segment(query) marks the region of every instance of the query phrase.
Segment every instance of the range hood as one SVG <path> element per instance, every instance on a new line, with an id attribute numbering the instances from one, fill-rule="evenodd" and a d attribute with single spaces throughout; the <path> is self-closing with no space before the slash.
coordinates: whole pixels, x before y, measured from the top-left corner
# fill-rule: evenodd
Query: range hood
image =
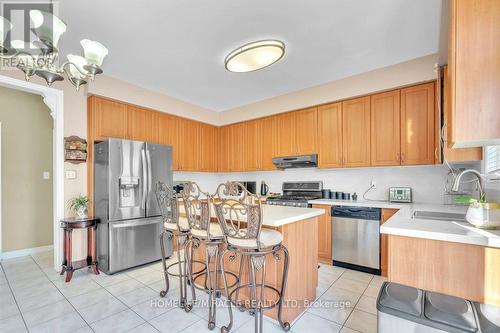
<path id="1" fill-rule="evenodd" d="M 317 154 L 310 155 L 293 156 L 285 157 L 276 157 L 272 159 L 273 164 L 279 169 L 298 168 L 317 167 Z"/>

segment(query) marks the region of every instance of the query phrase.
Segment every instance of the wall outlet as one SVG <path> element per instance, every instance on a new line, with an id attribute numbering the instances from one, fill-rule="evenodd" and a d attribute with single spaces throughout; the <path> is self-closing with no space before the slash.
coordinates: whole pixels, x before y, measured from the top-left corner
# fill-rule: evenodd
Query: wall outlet
<path id="1" fill-rule="evenodd" d="M 49 180 L 50 178 L 50 172 L 46 171 L 44 171 L 42 175 L 43 179 L 45 180 Z"/>
<path id="2" fill-rule="evenodd" d="M 370 183 L 371 188 L 375 189 L 376 187 L 376 182 L 373 178 Z"/>
<path id="3" fill-rule="evenodd" d="M 71 180 L 73 180 L 77 178 L 76 171 L 74 170 L 69 170 L 65 171 L 65 173 L 66 179 Z"/>

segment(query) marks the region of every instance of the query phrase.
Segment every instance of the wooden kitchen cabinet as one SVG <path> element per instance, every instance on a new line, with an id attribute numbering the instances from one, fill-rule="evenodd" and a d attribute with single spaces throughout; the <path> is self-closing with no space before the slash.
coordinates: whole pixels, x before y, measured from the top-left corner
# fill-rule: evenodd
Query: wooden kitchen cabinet
<path id="1" fill-rule="evenodd" d="M 93 130 L 92 136 L 95 141 L 99 141 L 108 137 L 119 138 L 128 138 L 128 109 L 126 104 L 106 99 L 100 98 L 92 95 L 89 99 L 89 112 L 93 114 L 88 117 L 91 119 L 90 125 L 90 129 Z"/>
<path id="2" fill-rule="evenodd" d="M 171 145 L 172 147 L 172 164 L 173 170 L 179 170 L 180 149 L 179 148 L 180 143 L 179 136 L 180 118 L 164 113 L 156 112 L 154 121 L 156 128 L 157 137 L 155 141 L 160 144 Z"/>
<path id="3" fill-rule="evenodd" d="M 371 123 L 371 166 L 389 166 L 400 165 L 401 161 L 400 156 L 401 134 L 400 111 L 400 90 L 396 90 L 373 95 L 372 94 L 371 99 L 370 119 Z"/>
<path id="4" fill-rule="evenodd" d="M 262 149 L 262 122 L 258 120 L 252 120 L 244 123 L 245 139 L 246 144 L 245 155 L 245 161 L 246 161 L 244 169 L 246 171 L 254 171 L 261 170 L 262 164 L 262 159 L 261 155 Z"/>
<path id="5" fill-rule="evenodd" d="M 219 137 L 219 144 L 218 167 L 218 172 L 227 172 L 231 171 L 230 168 L 230 162 L 232 159 L 232 151 L 230 142 L 231 136 L 231 129 L 229 126 L 219 127 L 218 135 Z"/>
<path id="6" fill-rule="evenodd" d="M 380 236 L 380 262 L 381 276 L 388 277 L 388 235 L 382 234 Z M 398 209 L 382 209 L 381 224 L 383 224 L 391 217 L 398 212 Z"/>
<path id="7" fill-rule="evenodd" d="M 231 130 L 230 135 L 230 147 L 232 152 L 231 155 L 232 158 L 230 162 L 230 171 L 244 171 L 246 167 L 246 138 L 246 132 L 244 123 L 240 123 L 229 126 Z"/>
<path id="8" fill-rule="evenodd" d="M 318 153 L 317 142 L 317 127 L 318 123 L 317 118 L 317 109 L 318 108 L 315 107 L 293 112 L 295 119 L 294 123 L 295 127 L 294 131 L 295 135 L 296 145 L 294 153 L 296 155 L 303 155 L 314 154 Z"/>
<path id="9" fill-rule="evenodd" d="M 214 126 L 206 124 L 200 124 L 200 161 L 199 163 L 200 167 L 200 171 L 207 172 L 217 172 L 218 154 L 219 149 L 218 140 L 218 128 Z"/>
<path id="10" fill-rule="evenodd" d="M 157 128 L 158 127 L 154 126 L 155 112 L 142 108 L 134 106 L 129 105 L 127 108 L 128 118 L 128 139 L 133 140 L 151 142 L 155 142 L 158 136 L 157 133 Z"/>
<path id="11" fill-rule="evenodd" d="M 277 170 L 272 162 L 272 158 L 276 156 L 278 138 L 277 137 L 277 116 L 273 116 L 260 119 L 257 121 L 260 123 L 261 131 L 261 138 L 260 142 L 261 146 L 260 165 L 261 170 Z"/>
<path id="12" fill-rule="evenodd" d="M 413 165 L 434 164 L 437 152 L 435 148 L 435 82 L 428 83 L 401 89 L 401 165 Z"/>
<path id="13" fill-rule="evenodd" d="M 201 154 L 200 139 L 200 123 L 195 121 L 179 118 L 179 151 L 178 170 L 183 171 L 196 171 L 200 169 L 200 158 Z"/>
<path id="14" fill-rule="evenodd" d="M 345 167 L 357 167 L 370 166 L 370 96 L 347 100 L 342 103 L 342 124 L 343 146 L 343 161 L 342 165 Z"/>
<path id="15" fill-rule="evenodd" d="M 445 160 L 450 162 L 461 161 L 481 161 L 483 158 L 483 152 L 482 147 L 464 148 L 452 148 L 452 129 L 451 120 L 452 116 L 451 99 L 451 91 L 450 86 L 451 80 L 448 69 L 448 66 L 444 66 L 443 81 L 444 98 L 443 103 L 443 129 L 442 133 L 443 137 L 443 156 Z"/>
<path id="16" fill-rule="evenodd" d="M 317 125 L 318 138 L 319 168 L 336 168 L 342 166 L 342 147 L 343 143 L 342 124 L 342 102 L 334 103 L 318 107 L 318 127 Z"/>
<path id="17" fill-rule="evenodd" d="M 331 210 L 332 206 L 326 205 L 312 205 L 313 208 L 325 209 L 325 213 L 319 217 L 318 226 L 318 258 L 319 262 L 330 265 L 332 265 L 333 261 L 332 252 L 332 233 Z"/>
<path id="18" fill-rule="evenodd" d="M 277 156 L 292 156 L 296 155 L 296 150 L 295 119 L 295 115 L 292 111 L 287 113 L 278 115 L 277 118 Z"/>
<path id="19" fill-rule="evenodd" d="M 500 45 L 500 0 L 473 0 L 467 1 L 452 0 L 450 4 L 450 29 L 448 59 L 448 65 L 450 85 L 450 106 L 451 110 L 448 121 L 451 133 L 450 143 L 452 147 L 476 147 L 488 144 L 500 144 Z"/>

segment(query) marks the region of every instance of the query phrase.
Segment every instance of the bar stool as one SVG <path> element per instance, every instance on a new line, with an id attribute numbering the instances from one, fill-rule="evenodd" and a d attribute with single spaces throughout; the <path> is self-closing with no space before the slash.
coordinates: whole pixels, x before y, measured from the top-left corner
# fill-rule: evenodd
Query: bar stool
<path id="1" fill-rule="evenodd" d="M 165 289 L 160 292 L 160 297 L 165 297 L 169 290 L 170 285 L 169 280 L 169 276 L 179 277 L 180 286 L 180 305 L 187 313 L 192 309 L 193 304 L 187 302 L 187 288 L 188 270 L 191 271 L 192 262 L 187 259 L 186 245 L 190 236 L 189 227 L 187 219 L 179 217 L 179 206 L 177 193 L 162 182 L 156 183 L 156 189 L 155 193 L 160 209 L 163 221 L 164 229 L 160 236 L 160 243 L 163 271 L 166 285 Z M 175 235 L 177 248 L 177 262 L 171 264 L 167 266 L 166 260 L 165 241 L 172 239 Z M 171 268 L 178 265 L 178 273 L 171 272 Z M 192 287 L 192 299 L 195 301 L 196 297 L 194 289 Z M 181 258 L 181 249 L 184 248 L 184 258 Z M 203 268 L 195 274 L 201 273 L 206 268 Z M 204 262 L 197 261 L 202 264 Z M 190 265 L 186 265 L 189 261 Z"/>
<path id="2" fill-rule="evenodd" d="M 200 244 L 205 246 L 205 263 L 206 271 L 199 273 L 191 273 L 189 263 L 188 266 L 188 277 L 192 289 L 197 288 L 203 290 L 208 293 L 209 297 L 208 303 L 209 307 L 208 326 L 210 330 L 214 329 L 216 325 L 216 300 L 220 295 L 221 288 L 217 287 L 221 271 L 218 267 L 219 259 L 219 253 L 223 249 L 224 239 L 221 227 L 218 223 L 211 223 L 211 205 L 212 199 L 208 193 L 202 191 L 196 182 L 186 182 L 182 194 L 189 230 L 191 235 L 185 248 L 185 253 L 189 254 L 187 257 L 188 263 L 192 261 L 193 249 L 198 248 Z M 196 287 L 196 281 L 201 277 L 205 277 L 204 288 Z M 228 274 L 233 276 L 236 281 L 232 286 L 236 285 L 238 278 L 234 273 L 228 272 Z M 214 266 L 213 270 L 209 267 L 212 262 Z"/>
<path id="3" fill-rule="evenodd" d="M 284 331 L 290 330 L 290 324 L 282 320 L 282 308 L 287 279 L 289 263 L 289 254 L 287 249 L 282 243 L 283 237 L 280 232 L 270 229 L 262 229 L 262 208 L 259 196 L 249 193 L 242 184 L 234 182 L 227 182 L 218 186 L 216 195 L 221 199 L 213 203 L 217 217 L 227 244 L 227 248 L 223 250 L 220 256 L 220 263 L 225 293 L 228 298 L 228 308 L 230 320 L 229 324 L 221 328 L 221 333 L 227 333 L 232 329 L 233 321 L 232 304 L 243 310 L 247 310 L 254 314 L 255 326 L 255 332 L 263 332 L 263 311 L 278 306 L 278 320 Z M 249 268 L 249 283 L 242 285 L 238 282 L 237 286 L 229 293 L 229 288 L 225 277 L 224 260 L 225 254 L 230 254 L 229 260 L 234 260 L 238 255 L 247 259 Z M 266 275 L 266 256 L 272 255 L 277 260 L 281 260 L 280 253 L 284 253 L 283 272 L 280 290 L 265 283 Z M 243 289 L 249 289 L 250 302 L 243 302 L 239 300 L 239 292 Z M 265 290 L 275 294 L 276 299 L 271 300 L 268 305 L 264 298 Z M 261 271 L 261 280 L 258 284 L 257 275 Z M 241 278 L 243 265 L 240 265 L 240 282 Z"/>

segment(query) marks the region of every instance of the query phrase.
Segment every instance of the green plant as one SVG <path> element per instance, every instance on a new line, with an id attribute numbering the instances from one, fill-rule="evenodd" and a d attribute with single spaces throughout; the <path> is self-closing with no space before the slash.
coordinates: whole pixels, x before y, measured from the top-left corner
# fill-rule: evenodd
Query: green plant
<path id="1" fill-rule="evenodd" d="M 486 198 L 484 194 L 483 194 L 479 200 L 471 197 L 472 196 L 460 196 L 455 199 L 455 202 L 459 204 L 468 204 L 475 205 L 479 204 L 486 203 Z"/>
<path id="2" fill-rule="evenodd" d="M 89 201 L 87 196 L 81 194 L 76 197 L 73 198 L 68 201 L 68 208 L 76 212 L 82 208 L 87 208 Z"/>

